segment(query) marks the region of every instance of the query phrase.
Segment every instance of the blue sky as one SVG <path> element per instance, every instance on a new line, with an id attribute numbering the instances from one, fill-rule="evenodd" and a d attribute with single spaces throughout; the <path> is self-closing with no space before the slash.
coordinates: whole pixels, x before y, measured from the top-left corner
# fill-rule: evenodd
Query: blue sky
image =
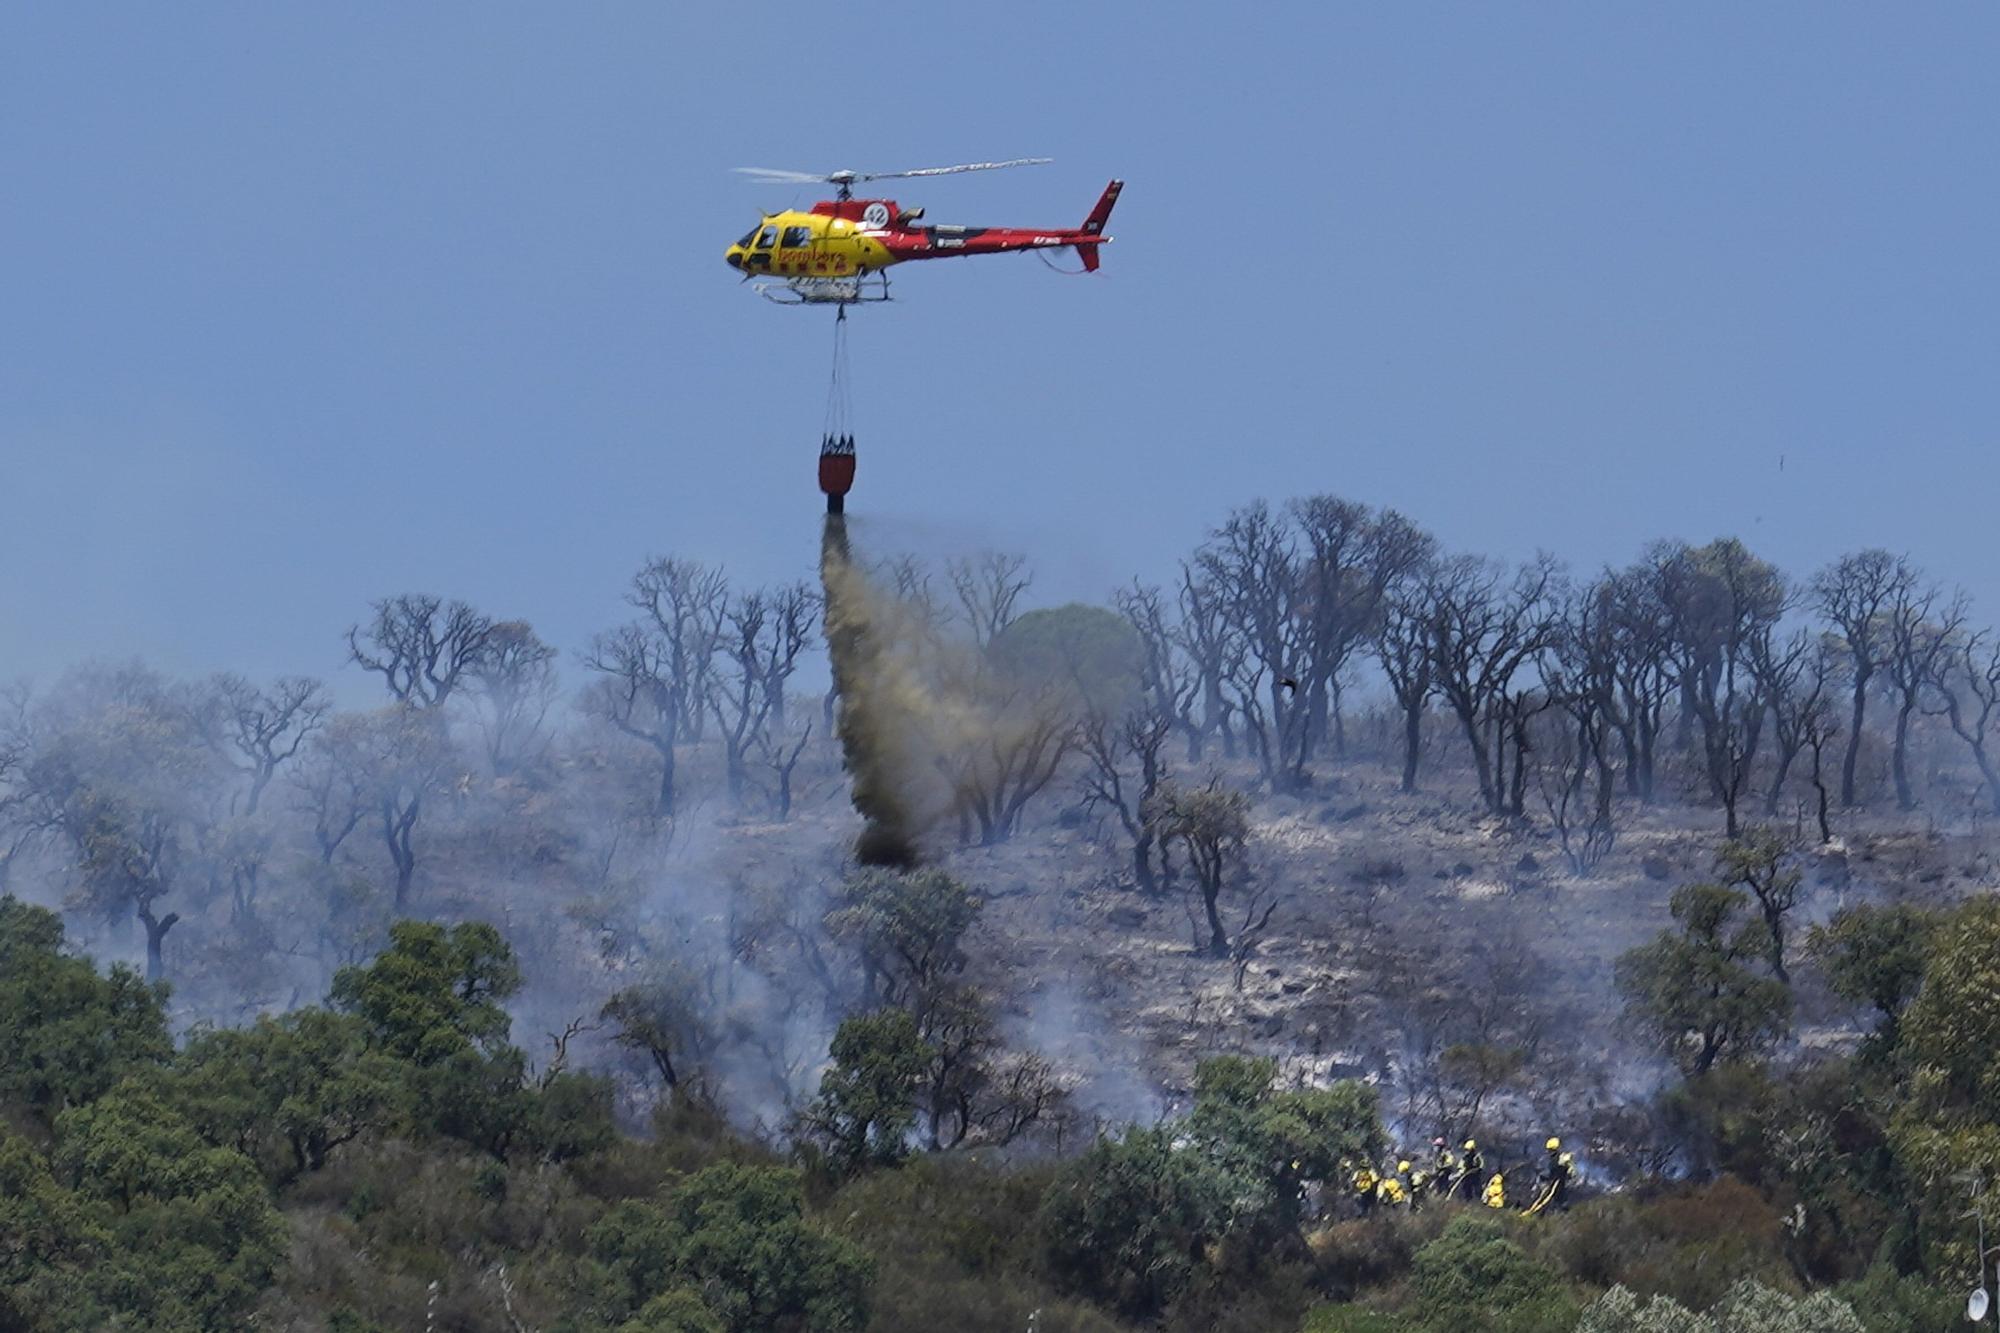
<path id="1" fill-rule="evenodd" d="M 174 670 L 340 673 L 341 631 L 382 594 L 434 590 L 534 624 L 567 650 L 620 619 L 623 581 L 649 553 L 704 557 L 750 582 L 809 576 L 817 547 L 814 455 L 824 407 L 831 315 L 771 307 L 737 284 L 720 253 L 764 208 L 817 197 L 731 178 L 729 166 L 887 169 L 1036 154 L 1055 164 L 897 189 L 937 222 L 1075 224 L 1113 174 L 1128 179 L 1101 275 L 1067 278 L 1019 256 L 903 268 L 897 305 L 860 311 L 852 338 L 860 477 L 851 504 L 881 539 L 943 552 L 985 543 L 1031 554 L 1044 598 L 1097 597 L 1135 573 L 1157 578 L 1235 503 L 1328 490 L 1403 509 L 1460 549 L 1624 562 L 1647 537 L 1738 535 L 1797 574 L 1863 544 L 1906 550 L 2000 621 L 2000 576 L 1988 551 L 1999 498 L 2000 140 L 1991 130 L 2000 10 L 1982 5 L 1174 5 L 1083 5 L 14 5 L 0 19 L 0 677 L 43 676 L 82 656 L 139 654 Z"/>

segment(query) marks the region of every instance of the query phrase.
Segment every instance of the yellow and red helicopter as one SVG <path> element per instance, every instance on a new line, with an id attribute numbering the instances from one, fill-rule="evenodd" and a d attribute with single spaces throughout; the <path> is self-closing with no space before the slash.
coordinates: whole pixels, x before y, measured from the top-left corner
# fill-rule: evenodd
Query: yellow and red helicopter
<path id="1" fill-rule="evenodd" d="M 1112 180 L 1081 225 L 1073 228 L 1026 229 L 923 224 L 924 209 L 902 209 L 894 199 L 855 199 L 853 186 L 875 180 L 929 177 L 1046 163 L 1048 158 L 1022 159 L 870 174 L 845 169 L 824 175 L 760 168 L 735 169 L 770 184 L 833 184 L 837 198 L 816 202 L 810 210 L 770 213 L 726 251 L 726 263 L 749 278 L 769 277 L 755 289 L 780 304 L 851 304 L 889 299 L 886 268 L 905 261 L 1073 247 L 1085 272 L 1099 269 L 1099 248 L 1113 239 L 1102 231 L 1122 189 L 1122 181 Z"/>

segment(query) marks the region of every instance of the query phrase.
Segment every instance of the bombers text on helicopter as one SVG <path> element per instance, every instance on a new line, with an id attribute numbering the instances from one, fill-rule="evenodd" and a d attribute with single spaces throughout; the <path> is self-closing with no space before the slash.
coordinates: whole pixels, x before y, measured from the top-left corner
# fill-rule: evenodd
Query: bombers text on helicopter
<path id="1" fill-rule="evenodd" d="M 1099 269 L 1099 247 L 1113 239 L 1102 231 L 1122 188 L 1122 181 L 1112 180 L 1080 227 L 1037 229 L 924 225 L 922 208 L 904 210 L 892 199 L 854 199 L 854 184 L 880 179 L 934 176 L 1041 163 L 1051 159 L 1031 158 L 886 173 L 839 171 L 826 175 L 739 167 L 737 171 L 777 184 L 829 183 L 837 187 L 837 198 L 815 203 L 809 211 L 790 210 L 768 214 L 725 253 L 728 265 L 749 277 L 768 276 L 783 283 L 759 284 L 757 291 L 782 304 L 843 304 L 888 299 L 885 268 L 904 261 L 1073 247 L 1086 272 Z"/>

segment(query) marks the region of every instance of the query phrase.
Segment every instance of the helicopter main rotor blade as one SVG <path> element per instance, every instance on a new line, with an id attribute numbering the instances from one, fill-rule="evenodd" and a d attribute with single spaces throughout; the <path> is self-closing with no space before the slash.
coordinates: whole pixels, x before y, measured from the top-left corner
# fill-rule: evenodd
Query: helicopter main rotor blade
<path id="1" fill-rule="evenodd" d="M 1053 158 L 1033 157 L 994 162 L 988 162 L 909 170 L 903 171 L 859 174 L 855 178 L 860 181 L 885 179 L 928 177 L 975 171 L 998 169 L 1051 163 Z"/>
<path id="2" fill-rule="evenodd" d="M 758 183 L 775 184 L 809 184 L 828 183 L 829 177 L 823 174 L 815 174 L 788 170 L 753 167 L 739 167 L 731 169 L 737 173 L 757 178 Z"/>

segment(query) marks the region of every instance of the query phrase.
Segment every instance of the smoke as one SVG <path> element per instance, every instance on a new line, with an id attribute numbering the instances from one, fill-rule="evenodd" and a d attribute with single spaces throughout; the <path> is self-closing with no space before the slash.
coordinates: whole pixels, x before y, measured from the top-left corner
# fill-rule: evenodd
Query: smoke
<path id="1" fill-rule="evenodd" d="M 908 663 L 894 649 L 896 630 L 893 600 L 872 587 L 852 558 L 844 514 L 830 513 L 825 518 L 821 563 L 827 640 L 833 681 L 841 702 L 837 729 L 851 783 L 851 801 L 865 822 L 854 852 L 862 865 L 913 868 L 920 860 L 917 838 L 921 825 L 912 794 L 919 749 L 909 720 L 916 715 L 923 694 Z"/>

